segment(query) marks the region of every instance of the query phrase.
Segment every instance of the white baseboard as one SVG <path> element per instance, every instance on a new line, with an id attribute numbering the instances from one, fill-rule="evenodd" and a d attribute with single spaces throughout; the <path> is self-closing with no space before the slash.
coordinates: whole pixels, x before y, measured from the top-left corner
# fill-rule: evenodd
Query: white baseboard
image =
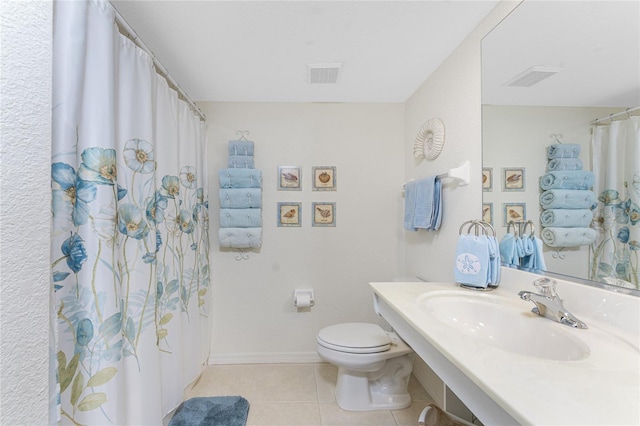
<path id="1" fill-rule="evenodd" d="M 420 357 L 415 356 L 413 367 L 413 375 L 433 399 L 436 404 L 443 408 L 445 407 L 444 383 Z"/>
<path id="2" fill-rule="evenodd" d="M 241 364 L 262 364 L 285 363 L 318 363 L 323 361 L 316 352 L 285 352 L 281 353 L 239 353 L 217 354 L 210 354 L 208 361 L 208 365 Z"/>

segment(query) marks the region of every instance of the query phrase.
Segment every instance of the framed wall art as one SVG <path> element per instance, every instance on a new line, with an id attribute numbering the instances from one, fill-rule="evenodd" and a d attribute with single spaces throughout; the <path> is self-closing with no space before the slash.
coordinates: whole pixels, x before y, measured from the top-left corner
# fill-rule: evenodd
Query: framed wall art
<path id="1" fill-rule="evenodd" d="M 312 169 L 313 191 L 334 191 L 337 189 L 337 185 L 336 166 L 313 166 Z"/>
<path id="2" fill-rule="evenodd" d="M 336 202 L 312 202 L 312 226 L 317 227 L 336 227 Z"/>
<path id="3" fill-rule="evenodd" d="M 525 191 L 525 168 L 521 167 L 514 167 L 512 168 L 502 168 L 502 191 Z"/>
<path id="4" fill-rule="evenodd" d="M 483 191 L 492 191 L 493 187 L 493 169 L 491 168 L 483 168 L 482 171 L 482 187 Z"/>
<path id="5" fill-rule="evenodd" d="M 278 202 L 277 207 L 278 227 L 301 227 L 301 210 L 302 210 L 300 202 Z"/>
<path id="6" fill-rule="evenodd" d="M 503 226 L 507 226 L 510 221 L 522 221 L 526 220 L 526 203 L 503 203 Z"/>
<path id="7" fill-rule="evenodd" d="M 301 186 L 302 170 L 300 166 L 278 166 L 278 190 L 294 190 L 301 191 Z"/>
<path id="8" fill-rule="evenodd" d="M 482 208 L 482 221 L 486 222 L 492 225 L 494 224 L 493 221 L 494 216 L 493 215 L 493 204 L 494 203 L 491 202 L 487 203 L 483 203 Z"/>

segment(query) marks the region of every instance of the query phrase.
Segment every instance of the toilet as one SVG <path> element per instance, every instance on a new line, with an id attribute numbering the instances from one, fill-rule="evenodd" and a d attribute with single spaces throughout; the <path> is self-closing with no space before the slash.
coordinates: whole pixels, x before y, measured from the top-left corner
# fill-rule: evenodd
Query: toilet
<path id="1" fill-rule="evenodd" d="M 323 328 L 317 335 L 317 352 L 322 359 L 338 367 L 338 375 L 335 394 L 337 404 L 343 409 L 351 411 L 388 410 L 407 408 L 412 402 L 407 389 L 412 367 L 412 361 L 409 355 L 413 350 L 394 332 L 387 332 L 377 325 L 369 323 L 342 323 Z"/>

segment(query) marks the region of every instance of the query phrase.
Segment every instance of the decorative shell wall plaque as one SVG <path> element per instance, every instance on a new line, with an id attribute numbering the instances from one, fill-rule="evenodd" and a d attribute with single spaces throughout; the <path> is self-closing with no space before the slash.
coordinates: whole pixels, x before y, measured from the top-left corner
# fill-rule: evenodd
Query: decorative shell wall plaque
<path id="1" fill-rule="evenodd" d="M 414 156 L 416 159 L 425 158 L 432 160 L 438 157 L 444 145 L 445 137 L 445 130 L 443 121 L 437 117 L 426 121 L 417 134 L 414 144 Z"/>

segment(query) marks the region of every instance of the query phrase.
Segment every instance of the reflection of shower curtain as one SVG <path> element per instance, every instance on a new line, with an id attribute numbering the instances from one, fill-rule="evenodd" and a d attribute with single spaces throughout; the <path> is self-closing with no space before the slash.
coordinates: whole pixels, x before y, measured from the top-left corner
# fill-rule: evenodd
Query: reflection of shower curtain
<path id="1" fill-rule="evenodd" d="M 58 382 L 50 384 L 59 401 L 51 407 L 64 424 L 106 424 L 123 425 L 162 424 L 162 418 L 182 400 L 185 387 L 197 377 L 208 353 L 209 331 L 209 280 L 205 126 L 159 75 L 155 74 L 152 58 L 116 31 L 113 7 L 106 1 L 55 1 L 54 48 L 52 187 L 53 226 L 51 251 L 54 300 L 52 309 L 53 341 L 52 365 L 56 365 Z"/>
<path id="2" fill-rule="evenodd" d="M 625 286 L 639 288 L 640 238 L 640 117 L 631 117 L 624 120 L 615 121 L 608 125 L 598 125 L 593 127 L 592 144 L 592 164 L 596 179 L 594 190 L 598 196 L 598 203 L 594 216 L 593 226 L 599 234 L 591 248 L 590 279 Z"/>

